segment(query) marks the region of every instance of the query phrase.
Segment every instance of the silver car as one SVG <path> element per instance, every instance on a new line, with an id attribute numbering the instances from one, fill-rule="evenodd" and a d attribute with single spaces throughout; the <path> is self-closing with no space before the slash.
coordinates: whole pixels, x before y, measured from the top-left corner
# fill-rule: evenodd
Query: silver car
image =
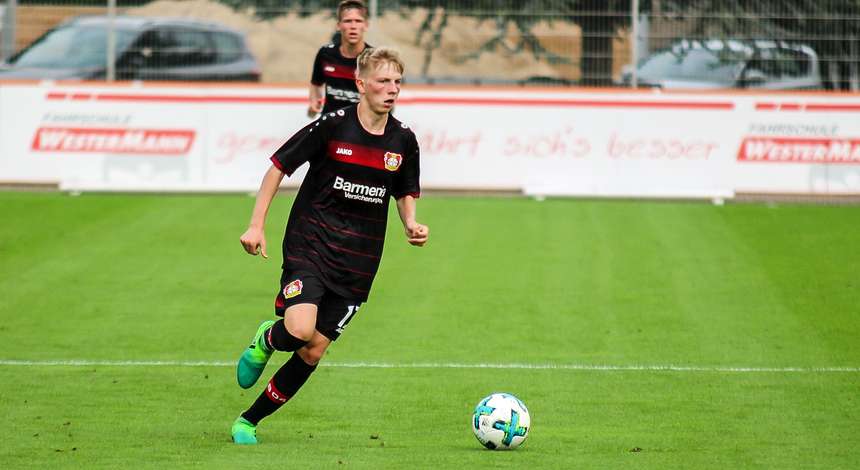
<path id="1" fill-rule="evenodd" d="M 822 89 L 823 85 L 818 57 L 813 49 L 805 45 L 776 41 L 754 40 L 746 41 L 726 39 L 692 40 L 681 40 L 641 61 L 636 69 L 638 86 L 671 89 L 712 89 L 735 88 L 785 90 Z M 623 72 L 619 85 L 632 86 L 632 69 L 628 67 Z"/>
<path id="2" fill-rule="evenodd" d="M 260 81 L 260 67 L 248 48 L 242 34 L 217 23 L 179 18 L 152 18 L 120 16 L 113 20 L 116 42 L 115 68 L 117 79 L 127 80 L 238 81 Z M 8 63 L 0 65 L 0 79 L 102 80 L 106 77 L 107 45 L 109 17 L 105 16 L 85 16 L 72 19 L 47 32 L 10 59 Z"/>

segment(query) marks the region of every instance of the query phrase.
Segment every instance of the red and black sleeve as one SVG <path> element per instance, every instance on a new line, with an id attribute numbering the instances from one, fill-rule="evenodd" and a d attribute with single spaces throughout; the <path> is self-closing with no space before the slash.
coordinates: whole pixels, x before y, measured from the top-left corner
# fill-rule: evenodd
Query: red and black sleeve
<path id="1" fill-rule="evenodd" d="M 308 161 L 312 164 L 324 154 L 325 146 L 325 134 L 328 127 L 322 118 L 309 124 L 297 132 L 288 140 L 269 158 L 276 167 L 289 177 L 303 164 Z"/>
<path id="2" fill-rule="evenodd" d="M 419 180 L 420 174 L 420 153 L 418 144 L 414 134 L 410 132 L 408 137 L 408 141 L 406 147 L 407 151 L 401 168 L 394 180 L 393 185 L 392 195 L 396 200 L 408 195 L 418 199 L 421 193 Z"/>

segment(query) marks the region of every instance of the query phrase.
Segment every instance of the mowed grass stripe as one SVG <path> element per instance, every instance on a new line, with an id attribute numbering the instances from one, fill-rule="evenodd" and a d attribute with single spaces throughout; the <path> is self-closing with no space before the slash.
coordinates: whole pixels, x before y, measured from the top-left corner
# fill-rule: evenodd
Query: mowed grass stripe
<path id="1" fill-rule="evenodd" d="M 841 372 L 860 373 L 860 367 L 721 367 L 670 365 L 605 365 L 573 364 L 537 364 L 515 363 L 502 364 L 478 363 L 378 363 L 357 362 L 352 363 L 322 362 L 320 366 L 335 368 L 405 369 L 510 369 L 543 370 L 605 371 L 700 372 L 751 373 L 820 373 Z M 235 361 L 156 361 L 138 360 L 118 361 L 66 359 L 68 360 L 42 360 L 38 361 L 18 360 L 0 360 L 0 366 L 67 367 L 110 366 L 120 367 L 236 367 Z"/>

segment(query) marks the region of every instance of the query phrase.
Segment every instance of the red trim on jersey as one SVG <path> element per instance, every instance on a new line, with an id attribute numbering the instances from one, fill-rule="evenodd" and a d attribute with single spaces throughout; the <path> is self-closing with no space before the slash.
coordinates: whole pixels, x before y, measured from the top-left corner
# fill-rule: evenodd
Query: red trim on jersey
<path id="1" fill-rule="evenodd" d="M 272 378 L 269 382 L 265 390 L 265 394 L 271 401 L 278 404 L 283 404 L 287 402 L 291 397 L 284 394 L 278 390 L 274 383 Z"/>
<path id="2" fill-rule="evenodd" d="M 341 270 L 367 277 L 373 278 L 375 275 L 375 273 L 370 273 L 357 270 L 347 267 L 343 265 L 330 265 L 333 269 L 337 270 Z M 311 250 L 298 249 L 297 251 L 301 253 L 311 254 L 311 253 L 317 257 L 321 256 L 318 251 L 312 248 Z M 303 259 L 292 257 L 288 257 L 288 259 L 308 265 L 315 266 L 307 261 Z"/>
<path id="3" fill-rule="evenodd" d="M 368 253 L 352 250 L 342 247 L 339 245 L 327 242 L 319 238 L 319 236 L 312 234 L 301 234 L 307 240 L 311 240 L 320 242 L 332 249 L 336 251 L 351 254 L 358 256 L 365 257 L 373 259 L 380 259 L 380 256 L 374 254 Z"/>
<path id="4" fill-rule="evenodd" d="M 420 192 L 411 192 L 398 196 L 400 197 L 396 197 L 396 199 L 400 199 L 406 196 L 410 196 L 416 199 L 420 198 Z"/>
<path id="5" fill-rule="evenodd" d="M 340 210 L 331 208 L 333 209 L 326 209 L 337 214 L 349 218 L 353 218 L 357 219 L 370 221 L 375 222 L 385 222 L 387 219 L 375 217 L 364 216 L 345 211 Z M 318 209 L 322 208 L 318 204 L 314 204 L 314 208 Z"/>
<path id="6" fill-rule="evenodd" d="M 349 80 L 355 80 L 355 69 L 347 66 L 337 64 L 327 63 L 323 63 L 323 71 L 324 75 L 334 78 L 346 79 Z M 335 70 L 332 71 L 326 70 L 329 66 Z"/>
<path id="7" fill-rule="evenodd" d="M 384 157 L 385 151 L 382 149 L 372 147 L 368 147 L 352 143 L 332 140 L 328 142 L 327 156 L 333 160 L 381 170 L 385 170 L 385 161 Z"/>
<path id="8" fill-rule="evenodd" d="M 321 227 L 325 228 L 325 229 L 352 236 L 362 238 L 374 240 L 384 240 L 384 237 L 377 237 L 347 230 L 343 229 L 339 229 L 331 226 L 315 219 L 307 216 L 303 216 L 308 222 Z"/>
<path id="9" fill-rule="evenodd" d="M 289 172 L 283 167 L 282 163 L 278 160 L 276 156 L 272 155 L 270 159 L 275 167 L 279 169 L 282 173 L 286 174 L 288 177 L 291 176 L 291 172 Z"/>

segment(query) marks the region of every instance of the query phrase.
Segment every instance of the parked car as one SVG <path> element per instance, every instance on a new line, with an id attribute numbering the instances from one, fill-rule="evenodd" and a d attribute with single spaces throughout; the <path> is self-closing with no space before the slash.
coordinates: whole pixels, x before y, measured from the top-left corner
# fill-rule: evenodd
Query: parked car
<path id="1" fill-rule="evenodd" d="M 780 41 L 746 41 L 726 39 L 681 40 L 641 61 L 636 68 L 638 86 L 672 89 L 703 89 L 742 88 L 780 90 L 818 89 L 823 87 L 818 56 L 812 48 L 801 44 L 792 44 Z M 620 84 L 628 86 L 632 85 L 632 70 L 628 67 L 623 71 Z"/>
<path id="2" fill-rule="evenodd" d="M 188 19 L 119 16 L 114 18 L 116 79 L 125 80 L 260 81 L 259 65 L 249 50 L 242 34 L 219 24 Z M 7 64 L 0 65 L 0 78 L 29 79 L 56 79 L 101 80 L 106 77 L 106 62 L 109 18 L 105 16 L 82 16 L 68 21 L 45 33 L 31 44 L 10 58 Z"/>

